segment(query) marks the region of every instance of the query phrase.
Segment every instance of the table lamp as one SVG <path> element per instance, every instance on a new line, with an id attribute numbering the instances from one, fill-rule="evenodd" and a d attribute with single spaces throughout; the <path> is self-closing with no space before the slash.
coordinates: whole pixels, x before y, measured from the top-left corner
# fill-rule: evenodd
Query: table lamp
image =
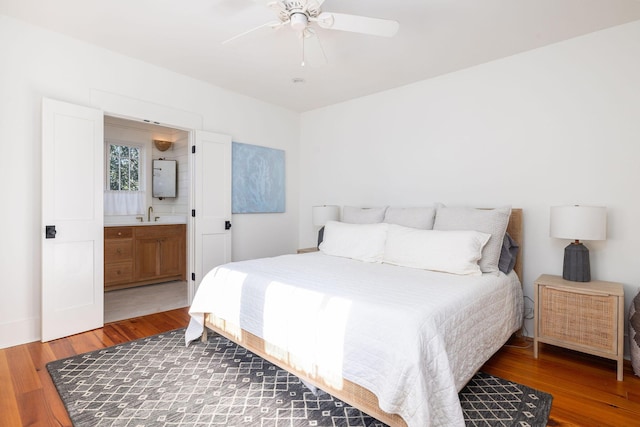
<path id="1" fill-rule="evenodd" d="M 312 221 L 314 226 L 321 227 L 318 233 L 318 247 L 323 239 L 324 226 L 327 222 L 332 221 L 339 221 L 340 217 L 340 210 L 339 206 L 335 205 L 322 205 L 318 206 L 312 206 Z"/>
<path id="2" fill-rule="evenodd" d="M 587 282 L 591 281 L 589 253 L 588 248 L 582 244 L 579 240 L 606 240 L 606 207 L 573 205 L 575 206 L 561 206 L 551 207 L 550 214 L 550 237 L 575 240 L 564 249 L 563 278 L 570 281 Z"/>

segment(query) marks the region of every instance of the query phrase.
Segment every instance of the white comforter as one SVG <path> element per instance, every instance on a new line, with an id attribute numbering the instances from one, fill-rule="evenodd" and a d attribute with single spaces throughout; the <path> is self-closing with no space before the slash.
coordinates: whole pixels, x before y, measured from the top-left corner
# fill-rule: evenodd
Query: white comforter
<path id="1" fill-rule="evenodd" d="M 211 313 L 258 336 L 293 355 L 292 362 L 297 368 L 320 375 L 333 386 L 339 387 L 343 377 L 372 391 L 378 398 L 381 410 L 400 414 L 410 427 L 439 426 L 464 426 L 464 421 L 457 393 L 493 353 L 522 325 L 522 291 L 516 275 L 459 276 L 381 264 L 372 264 L 316 253 L 235 262 L 217 267 L 204 277 L 190 309 L 192 318 L 185 337 L 188 343 L 202 334 L 203 313 Z"/>

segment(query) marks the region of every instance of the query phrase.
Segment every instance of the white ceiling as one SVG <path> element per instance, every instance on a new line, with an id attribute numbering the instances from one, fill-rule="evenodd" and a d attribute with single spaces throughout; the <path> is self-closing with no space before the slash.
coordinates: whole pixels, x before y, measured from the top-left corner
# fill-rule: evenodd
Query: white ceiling
<path id="1" fill-rule="evenodd" d="M 223 46 L 221 41 L 274 19 L 274 13 L 264 5 L 263 0 L 0 0 L 0 12 L 73 37 L 213 84 L 240 93 L 297 111 L 305 111 L 388 89 L 490 61 L 609 27 L 640 19 L 640 0 L 325 0 L 322 10 L 397 20 L 400 24 L 399 33 L 391 39 L 333 30 L 317 30 L 329 63 L 319 68 L 300 66 L 301 48 L 294 32 L 289 28 L 254 34 Z M 293 83 L 292 78 L 304 78 L 306 83 Z"/>

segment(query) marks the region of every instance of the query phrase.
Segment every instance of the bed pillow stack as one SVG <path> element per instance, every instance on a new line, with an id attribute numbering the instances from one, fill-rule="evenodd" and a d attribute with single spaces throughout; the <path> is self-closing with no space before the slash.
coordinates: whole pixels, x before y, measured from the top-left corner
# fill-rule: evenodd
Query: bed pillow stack
<path id="1" fill-rule="evenodd" d="M 511 211 L 511 207 L 509 206 L 493 209 L 480 209 L 461 207 L 449 207 L 442 206 L 438 207 L 434 224 L 434 230 L 474 230 L 490 234 L 491 236 L 482 253 L 482 257 L 479 262 L 480 268 L 483 273 L 497 273 L 499 270 L 498 265 L 501 253 L 504 238 L 508 224 Z"/>
<path id="2" fill-rule="evenodd" d="M 506 233 L 511 211 L 510 207 L 494 209 L 454 208 L 441 206 L 437 208 L 360 208 L 344 207 L 344 222 L 331 221 L 325 225 L 324 239 L 319 248 L 324 254 L 350 258 L 366 262 L 385 263 L 401 266 L 464 275 L 477 275 L 483 273 L 496 273 L 500 270 L 499 263 L 509 270 L 513 268 L 517 246 Z"/>

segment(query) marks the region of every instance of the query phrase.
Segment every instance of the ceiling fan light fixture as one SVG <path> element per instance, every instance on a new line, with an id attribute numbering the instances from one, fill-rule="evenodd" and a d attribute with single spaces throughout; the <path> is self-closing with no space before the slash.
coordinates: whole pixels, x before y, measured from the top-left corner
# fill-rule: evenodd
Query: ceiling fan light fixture
<path id="1" fill-rule="evenodd" d="M 308 24 L 308 19 L 307 15 L 301 12 L 295 12 L 290 17 L 290 25 L 293 30 L 297 32 L 302 32 L 307 28 Z"/>

